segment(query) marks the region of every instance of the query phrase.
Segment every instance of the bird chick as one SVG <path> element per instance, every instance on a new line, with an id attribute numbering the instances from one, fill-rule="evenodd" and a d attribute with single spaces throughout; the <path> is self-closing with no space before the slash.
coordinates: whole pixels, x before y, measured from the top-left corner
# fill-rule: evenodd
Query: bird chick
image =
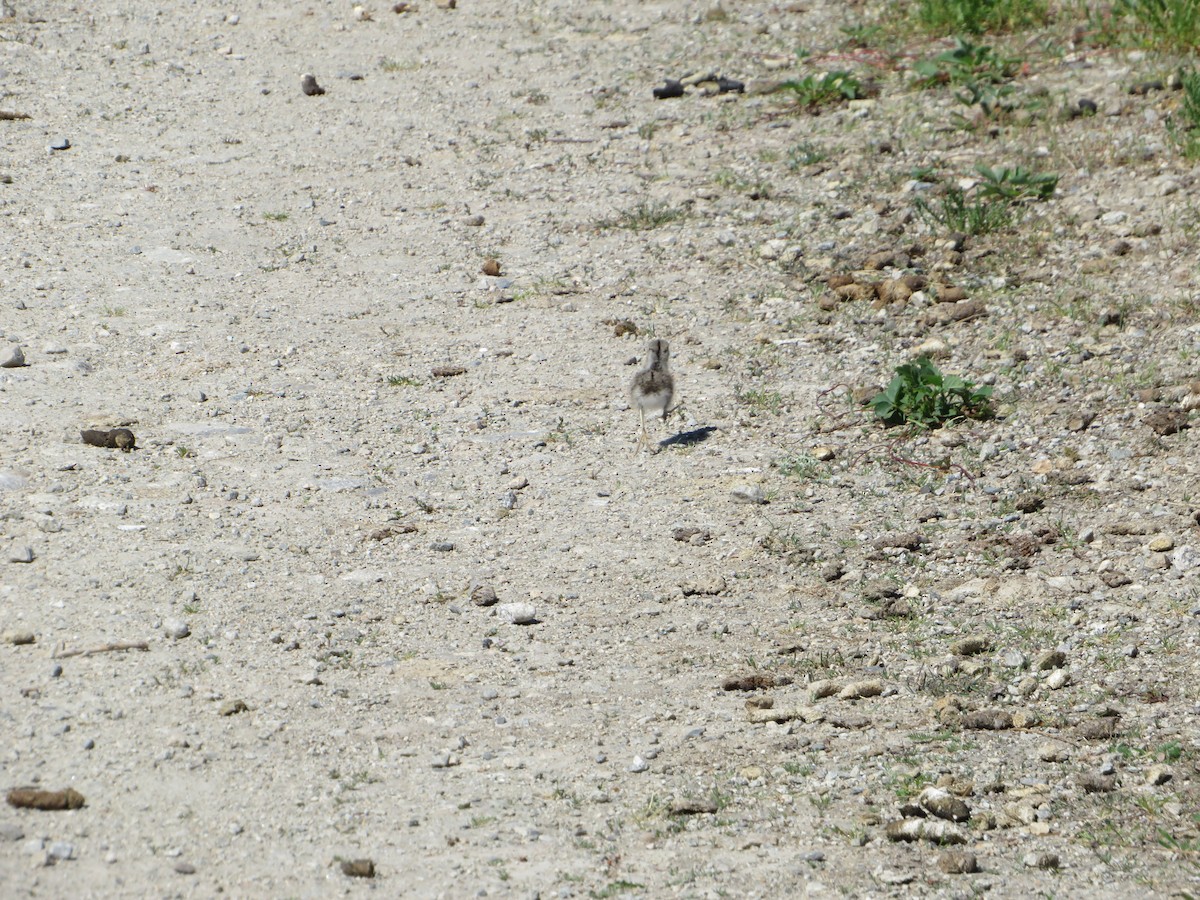
<path id="1" fill-rule="evenodd" d="M 630 385 L 630 400 L 639 411 L 641 426 L 639 445 L 643 449 L 647 447 L 649 439 L 646 424 L 646 414 L 661 411 L 665 423 L 674 395 L 674 379 L 669 370 L 669 344 L 664 340 L 657 339 L 650 341 L 647 350 L 647 358 L 644 367 L 635 374 Z"/>

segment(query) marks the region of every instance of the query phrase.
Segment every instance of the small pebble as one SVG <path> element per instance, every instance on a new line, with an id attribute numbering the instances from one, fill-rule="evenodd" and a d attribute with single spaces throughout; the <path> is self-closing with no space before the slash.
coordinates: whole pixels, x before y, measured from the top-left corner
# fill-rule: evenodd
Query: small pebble
<path id="1" fill-rule="evenodd" d="M 175 863 L 173 868 L 176 873 L 184 875 L 193 875 L 196 871 L 195 866 L 189 863 L 181 861 Z"/>
<path id="2" fill-rule="evenodd" d="M 307 96 L 316 96 L 325 94 L 325 89 L 318 84 L 314 75 L 306 72 L 301 79 L 301 90 Z"/>
<path id="3" fill-rule="evenodd" d="M 470 594 L 472 603 L 478 606 L 487 607 L 495 605 L 498 601 L 497 595 L 493 587 L 489 584 L 477 583 L 472 586 Z"/>
<path id="4" fill-rule="evenodd" d="M 64 841 L 54 841 L 47 850 L 49 856 L 56 860 L 69 860 L 75 858 L 76 852 L 75 844 Z"/>
<path id="5" fill-rule="evenodd" d="M 48 147 L 53 151 L 61 151 L 69 149 L 71 146 L 70 140 L 65 137 L 59 137 L 52 140 Z"/>
<path id="6" fill-rule="evenodd" d="M 640 773 L 646 771 L 649 767 L 649 765 L 645 759 L 640 756 L 635 756 L 629 768 L 629 771 L 635 773 Z"/>
<path id="7" fill-rule="evenodd" d="M 1148 549 L 1153 552 L 1163 553 L 1171 551 L 1174 547 L 1174 542 L 1171 537 L 1164 535 L 1159 535 L 1152 539 L 1148 545 Z"/>

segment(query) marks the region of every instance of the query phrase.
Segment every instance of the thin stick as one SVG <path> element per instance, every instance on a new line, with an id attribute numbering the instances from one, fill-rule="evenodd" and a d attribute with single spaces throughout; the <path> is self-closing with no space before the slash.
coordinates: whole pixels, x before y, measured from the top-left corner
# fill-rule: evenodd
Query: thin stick
<path id="1" fill-rule="evenodd" d="M 134 650 L 149 651 L 149 644 L 144 641 L 127 641 L 125 642 L 115 642 L 88 649 L 68 650 L 56 650 L 51 657 L 58 659 L 79 656 L 89 656 L 101 653 L 117 651 Z"/>

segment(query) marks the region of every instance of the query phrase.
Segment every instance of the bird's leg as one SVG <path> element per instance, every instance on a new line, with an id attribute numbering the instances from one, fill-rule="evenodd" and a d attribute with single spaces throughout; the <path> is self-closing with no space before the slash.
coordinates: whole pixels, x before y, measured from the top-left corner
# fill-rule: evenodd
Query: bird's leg
<path id="1" fill-rule="evenodd" d="M 639 449 L 643 450 L 647 449 L 648 443 L 648 435 L 646 425 L 645 409 L 639 406 L 640 422 Z"/>

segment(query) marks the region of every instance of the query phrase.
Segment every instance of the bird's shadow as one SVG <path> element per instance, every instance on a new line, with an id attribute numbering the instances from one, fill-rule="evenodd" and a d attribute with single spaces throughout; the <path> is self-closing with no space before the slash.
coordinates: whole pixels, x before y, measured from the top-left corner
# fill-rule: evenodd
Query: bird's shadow
<path id="1" fill-rule="evenodd" d="M 680 446 L 691 446 L 702 443 L 719 430 L 716 426 L 704 426 L 699 428 L 676 434 L 659 442 L 659 447 Z"/>

